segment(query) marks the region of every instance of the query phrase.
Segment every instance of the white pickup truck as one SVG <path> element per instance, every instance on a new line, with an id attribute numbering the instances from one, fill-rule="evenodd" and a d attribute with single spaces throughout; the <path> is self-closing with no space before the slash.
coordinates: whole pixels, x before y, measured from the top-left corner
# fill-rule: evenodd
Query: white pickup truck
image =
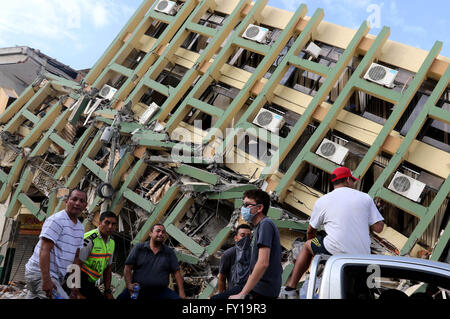
<path id="1" fill-rule="evenodd" d="M 450 264 L 422 259 L 396 256 L 374 255 L 338 255 L 334 256 L 316 255 L 312 261 L 308 285 L 306 291 L 306 299 L 402 299 L 410 298 L 423 299 L 450 299 Z"/>

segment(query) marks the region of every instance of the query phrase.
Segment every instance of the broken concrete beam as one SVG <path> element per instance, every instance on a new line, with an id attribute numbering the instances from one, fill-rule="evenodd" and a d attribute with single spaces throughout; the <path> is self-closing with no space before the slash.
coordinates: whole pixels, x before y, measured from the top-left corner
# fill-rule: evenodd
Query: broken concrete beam
<path id="1" fill-rule="evenodd" d="M 198 299 L 207 299 L 212 295 L 213 295 L 215 288 L 216 290 L 217 284 L 217 278 L 214 278 L 214 279 L 206 283 L 206 287 L 203 290 L 198 296 Z"/>
<path id="2" fill-rule="evenodd" d="M 251 184 L 243 184 L 241 185 L 226 185 L 222 187 L 218 187 L 216 188 L 214 193 L 208 195 L 208 199 L 217 200 L 240 199 L 242 199 L 243 195 L 245 191 L 254 189 L 258 188 L 255 185 Z"/>
<path id="3" fill-rule="evenodd" d="M 232 231 L 232 227 L 228 226 L 221 230 L 210 244 L 206 249 L 207 253 L 211 255 L 215 254 L 223 245 L 231 233 Z"/>
<path id="4" fill-rule="evenodd" d="M 181 252 L 180 251 L 175 249 L 175 253 L 179 262 L 184 262 L 189 264 L 196 265 L 199 263 L 199 258 L 195 256 Z"/>
<path id="5" fill-rule="evenodd" d="M 184 191 L 182 192 L 186 192 L 203 193 L 214 192 L 214 189 L 212 185 L 205 183 L 185 182 L 181 188 Z"/>
<path id="6" fill-rule="evenodd" d="M 210 184 L 215 185 L 219 182 L 219 178 L 216 174 L 210 173 L 204 169 L 201 169 L 194 167 L 186 165 L 182 165 L 176 169 L 176 172 L 180 174 L 189 176 L 199 180 Z"/>
<path id="7" fill-rule="evenodd" d="M 13 186 L 21 176 L 20 177 L 20 173 L 26 161 L 24 157 L 20 155 L 15 159 L 13 167 L 10 170 L 8 175 L 7 175 L 2 171 L 2 175 L 5 179 L 2 178 L 2 187 L 0 190 L 0 202 L 4 202 L 7 199 L 11 192 Z"/>
<path id="8" fill-rule="evenodd" d="M 132 244 L 136 244 L 145 241 L 148 237 L 150 228 L 155 224 L 162 222 L 162 218 L 165 213 L 172 203 L 177 197 L 179 193 L 180 189 L 179 185 L 173 185 L 169 190 L 164 196 L 162 200 L 158 203 L 151 215 L 142 227 L 132 242 Z"/>
<path id="9" fill-rule="evenodd" d="M 303 223 L 295 221 L 285 220 L 273 220 L 276 226 L 281 229 L 287 229 L 301 231 L 306 231 L 308 227 L 308 223 Z"/>
<path id="10" fill-rule="evenodd" d="M 294 268 L 294 264 L 290 263 L 288 264 L 287 264 L 283 270 L 282 275 L 282 285 L 284 285 L 286 284 L 289 277 L 292 272 L 293 268 Z"/>
<path id="11" fill-rule="evenodd" d="M 29 167 L 27 167 L 24 173 L 21 178 L 18 186 L 14 192 L 11 199 L 10 204 L 5 214 L 5 216 L 9 218 L 13 218 L 18 214 L 20 209 L 22 205 L 22 203 L 19 196 L 23 192 L 27 192 L 29 188 L 31 185 L 33 177 L 33 173 Z"/>
<path id="12" fill-rule="evenodd" d="M 194 200 L 191 196 L 186 194 L 183 197 L 172 211 L 169 216 L 165 219 L 164 225 L 166 228 L 171 224 L 177 225 L 188 209 L 194 204 Z"/>
<path id="13" fill-rule="evenodd" d="M 19 97 L 13 89 L 9 89 L 2 87 L 0 87 L 0 115 L 7 107 L 7 106 L 11 105 L 12 101 L 16 100 Z"/>
<path id="14" fill-rule="evenodd" d="M 205 250 L 205 248 L 200 245 L 193 240 L 187 235 L 179 229 L 173 225 L 171 223 L 166 229 L 167 233 L 172 237 L 179 242 L 186 248 L 196 256 L 199 257 L 202 255 Z"/>

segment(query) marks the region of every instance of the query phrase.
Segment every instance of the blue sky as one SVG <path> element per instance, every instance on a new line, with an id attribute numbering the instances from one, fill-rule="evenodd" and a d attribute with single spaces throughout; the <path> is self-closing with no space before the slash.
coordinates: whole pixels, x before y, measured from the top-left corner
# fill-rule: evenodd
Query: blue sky
<path id="1" fill-rule="evenodd" d="M 37 49 L 76 69 L 91 68 L 141 3 L 140 0 L 0 0 L 0 47 L 24 45 Z M 308 16 L 312 15 L 317 8 L 323 8 L 325 12 L 324 20 L 352 28 L 358 28 L 362 22 L 370 17 L 375 17 L 371 33 L 377 34 L 384 25 L 391 27 L 390 39 L 427 50 L 430 50 L 436 40 L 443 41 L 444 45 L 441 54 L 450 57 L 450 25 L 448 17 L 450 10 L 450 2 L 446 0 L 433 0 L 427 1 L 409 0 L 269 0 L 269 5 L 294 12 L 302 2 L 308 6 Z"/>

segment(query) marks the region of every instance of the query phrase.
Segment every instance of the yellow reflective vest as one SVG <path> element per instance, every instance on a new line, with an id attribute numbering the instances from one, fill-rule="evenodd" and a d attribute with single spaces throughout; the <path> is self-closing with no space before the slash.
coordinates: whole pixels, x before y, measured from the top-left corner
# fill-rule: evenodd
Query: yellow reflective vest
<path id="1" fill-rule="evenodd" d="M 85 245 L 88 245 L 91 240 L 93 245 L 88 257 L 84 262 L 80 270 L 89 276 L 89 281 L 94 282 L 98 280 L 101 276 L 108 265 L 112 256 L 114 252 L 115 246 L 115 241 L 110 237 L 107 243 L 101 238 L 98 229 L 95 229 L 84 234 Z"/>

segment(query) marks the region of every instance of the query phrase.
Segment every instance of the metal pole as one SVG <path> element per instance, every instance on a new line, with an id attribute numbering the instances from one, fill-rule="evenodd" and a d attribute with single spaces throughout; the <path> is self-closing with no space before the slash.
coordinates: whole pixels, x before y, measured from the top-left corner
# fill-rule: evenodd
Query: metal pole
<path id="1" fill-rule="evenodd" d="M 120 135 L 119 129 L 121 121 L 121 115 L 117 114 L 114 121 L 112 125 L 113 131 L 113 135 L 111 143 L 111 147 L 109 157 L 109 165 L 107 173 L 107 183 L 111 185 L 112 178 L 112 174 L 114 169 L 116 148 Z M 111 199 L 105 199 L 101 207 L 101 213 L 102 213 L 108 210 L 111 203 Z M 109 194 L 107 195 L 111 195 L 113 194 Z"/>

